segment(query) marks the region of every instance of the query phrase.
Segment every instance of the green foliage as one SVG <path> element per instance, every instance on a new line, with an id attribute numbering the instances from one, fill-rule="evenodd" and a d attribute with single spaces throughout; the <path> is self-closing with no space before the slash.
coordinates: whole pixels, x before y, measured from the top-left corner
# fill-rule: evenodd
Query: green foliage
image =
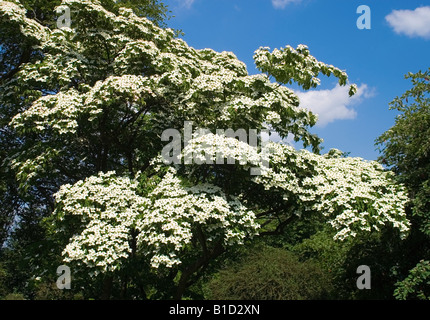
<path id="1" fill-rule="evenodd" d="M 324 299 L 330 298 L 332 288 L 331 283 L 330 274 L 325 272 L 315 264 L 309 261 L 301 262 L 296 255 L 284 249 L 261 245 L 251 249 L 242 256 L 239 260 L 227 266 L 216 274 L 212 280 L 208 283 L 208 299 L 234 300 L 301 300 Z"/>
<path id="2" fill-rule="evenodd" d="M 430 300 L 430 262 L 428 261 L 421 260 L 415 267 L 411 269 L 408 276 L 404 280 L 397 283 L 397 287 L 394 292 L 394 296 L 400 300 L 417 300 Z"/>
<path id="3" fill-rule="evenodd" d="M 7 271 L 4 267 L 3 263 L 0 263 L 0 298 L 6 295 L 8 292 L 7 284 L 6 283 Z"/>
<path id="4" fill-rule="evenodd" d="M 26 300 L 23 294 L 19 293 L 10 293 L 6 295 L 2 300 Z"/>
<path id="5" fill-rule="evenodd" d="M 301 242 L 292 247 L 293 252 L 299 255 L 303 259 L 317 261 L 321 266 L 326 271 L 339 276 L 344 273 L 344 266 L 348 252 L 351 248 L 351 240 L 340 242 L 333 240 L 334 232 L 328 228 L 325 228 L 313 234 L 308 238 L 305 239 Z"/>
<path id="6" fill-rule="evenodd" d="M 392 295 L 396 282 L 401 279 L 404 271 L 400 266 L 403 261 L 408 258 L 401 249 L 404 242 L 399 241 L 398 231 L 392 228 L 384 228 L 379 232 L 372 232 L 364 236 L 351 237 L 341 242 L 334 240 L 335 231 L 322 219 L 314 219 L 307 217 L 296 220 L 286 227 L 283 234 L 266 240 L 270 244 L 284 247 L 299 257 L 300 261 L 310 261 L 316 264 L 325 272 L 331 276 L 331 284 L 334 289 L 331 299 L 393 299 Z M 357 268 L 361 265 L 367 265 L 371 268 L 372 290 L 358 290 L 356 283 L 358 275 Z"/>

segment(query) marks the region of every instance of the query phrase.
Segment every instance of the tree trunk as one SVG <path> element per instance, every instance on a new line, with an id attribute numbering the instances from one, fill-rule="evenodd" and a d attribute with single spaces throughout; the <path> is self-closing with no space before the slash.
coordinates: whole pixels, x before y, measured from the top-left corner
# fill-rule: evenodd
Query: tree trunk
<path id="1" fill-rule="evenodd" d="M 111 297 L 113 282 L 113 278 L 111 275 L 107 275 L 104 280 L 103 285 L 102 293 L 100 297 L 101 300 L 109 300 Z"/>
<path id="2" fill-rule="evenodd" d="M 183 270 L 180 279 L 176 288 L 175 294 L 173 298 L 176 300 L 181 300 L 185 291 L 190 285 L 190 279 L 193 274 L 199 271 L 199 269 L 208 265 L 211 260 L 221 255 L 225 250 L 223 246 L 222 247 L 222 242 L 218 242 L 215 246 L 212 251 L 205 255 Z"/>

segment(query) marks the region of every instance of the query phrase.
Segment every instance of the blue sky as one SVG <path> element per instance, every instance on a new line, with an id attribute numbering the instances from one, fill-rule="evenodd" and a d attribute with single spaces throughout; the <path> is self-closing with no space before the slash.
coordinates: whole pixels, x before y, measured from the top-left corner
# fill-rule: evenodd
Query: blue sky
<path id="1" fill-rule="evenodd" d="M 290 45 L 294 47 L 301 43 L 308 46 L 312 55 L 321 61 L 335 66 L 347 72 L 351 83 L 356 83 L 359 88 L 358 94 L 352 98 L 347 98 L 347 88 L 336 87 L 336 79 L 323 77 L 321 86 L 309 92 L 299 92 L 302 104 L 319 114 L 320 122 L 310 130 L 324 139 L 323 152 L 335 147 L 352 155 L 371 160 L 376 159 L 379 154 L 374 145 L 374 139 L 393 125 L 396 113 L 389 110 L 389 102 L 410 88 L 410 81 L 403 79 L 406 73 L 427 70 L 430 66 L 430 0 L 365 0 L 361 1 L 349 0 L 164 0 L 174 16 L 168 23 L 169 27 L 182 30 L 185 34 L 183 38 L 189 45 L 198 49 L 209 48 L 219 51 L 233 51 L 241 61 L 246 63 L 250 74 L 257 73 L 252 57 L 255 50 L 262 46 L 267 46 L 273 49 Z M 357 8 L 361 5 L 367 5 L 370 10 L 370 29 L 358 29 L 357 22 L 363 12 L 357 14 Z"/>

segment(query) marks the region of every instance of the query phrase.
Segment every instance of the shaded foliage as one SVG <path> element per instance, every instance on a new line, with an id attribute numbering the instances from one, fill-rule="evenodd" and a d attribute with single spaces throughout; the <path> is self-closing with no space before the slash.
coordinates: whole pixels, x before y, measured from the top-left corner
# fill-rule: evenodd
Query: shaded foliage
<path id="1" fill-rule="evenodd" d="M 299 300 L 330 299 L 332 289 L 330 275 L 325 272 L 316 264 L 309 261 L 301 262 L 297 256 L 285 249 L 272 247 L 265 245 L 261 245 L 251 249 L 242 256 L 240 260 L 230 264 L 216 274 L 212 280 L 208 283 L 208 299 L 235 300 Z"/>

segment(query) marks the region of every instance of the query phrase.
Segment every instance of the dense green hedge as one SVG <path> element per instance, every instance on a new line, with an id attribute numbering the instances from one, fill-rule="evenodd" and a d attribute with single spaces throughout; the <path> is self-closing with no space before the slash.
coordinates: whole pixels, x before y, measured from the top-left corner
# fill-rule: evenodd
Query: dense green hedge
<path id="1" fill-rule="evenodd" d="M 236 262 L 231 263 L 219 272 L 208 282 L 208 299 L 236 300 L 244 299 L 257 300 L 293 300 L 326 299 L 330 298 L 331 294 L 331 282 L 330 275 L 325 272 L 315 264 L 309 261 L 301 262 L 296 255 L 284 249 L 261 245 L 254 248 L 247 253 Z"/>

